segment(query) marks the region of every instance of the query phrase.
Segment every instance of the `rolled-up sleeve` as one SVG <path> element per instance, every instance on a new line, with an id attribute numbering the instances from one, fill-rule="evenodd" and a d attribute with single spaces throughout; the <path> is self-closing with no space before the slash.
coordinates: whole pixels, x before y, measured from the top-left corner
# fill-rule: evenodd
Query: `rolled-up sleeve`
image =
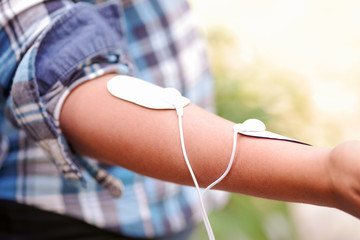
<path id="1" fill-rule="evenodd" d="M 110 3 L 98 6 L 85 3 L 78 3 L 59 16 L 57 16 L 43 32 L 22 59 L 16 72 L 10 96 L 10 100 L 7 105 L 10 118 L 15 125 L 22 129 L 42 147 L 52 158 L 59 170 L 67 179 L 84 180 L 81 172 L 82 168 L 86 169 L 100 182 L 106 182 L 106 186 L 114 196 L 118 196 L 120 185 L 116 180 L 82 158 L 80 158 L 71 152 L 68 144 L 59 127 L 58 115 L 63 101 L 71 90 L 79 84 L 110 72 L 121 74 L 131 74 L 131 64 L 126 55 L 126 45 L 124 39 L 120 5 Z"/>

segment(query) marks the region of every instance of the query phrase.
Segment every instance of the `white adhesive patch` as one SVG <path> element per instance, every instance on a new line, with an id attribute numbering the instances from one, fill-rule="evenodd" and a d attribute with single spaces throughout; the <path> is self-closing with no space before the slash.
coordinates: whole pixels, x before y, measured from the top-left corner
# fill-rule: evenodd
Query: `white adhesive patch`
<path id="1" fill-rule="evenodd" d="M 266 127 L 264 123 L 262 121 L 255 119 L 250 119 L 245 121 L 245 122 L 241 124 L 237 124 L 233 126 L 234 131 L 243 135 L 248 136 L 262 138 L 266 138 L 273 139 L 290 141 L 307 145 L 309 145 L 300 141 L 283 136 L 269 131 L 266 131 Z"/>
<path id="2" fill-rule="evenodd" d="M 177 107 L 184 107 L 190 103 L 189 99 L 182 96 L 179 91 L 173 88 L 163 88 L 145 81 L 137 78 L 124 75 L 119 75 L 109 80 L 107 84 L 107 88 L 110 93 L 114 96 L 119 98 L 136 104 L 147 108 L 156 109 L 174 109 Z"/>

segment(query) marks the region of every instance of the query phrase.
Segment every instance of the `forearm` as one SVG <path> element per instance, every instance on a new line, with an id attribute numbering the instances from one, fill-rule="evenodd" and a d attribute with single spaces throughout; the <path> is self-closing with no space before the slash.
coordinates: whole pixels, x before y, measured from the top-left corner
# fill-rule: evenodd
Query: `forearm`
<path id="1" fill-rule="evenodd" d="M 150 110 L 125 101 L 120 100 L 112 96 L 107 92 L 106 83 L 111 76 L 106 76 L 99 79 L 83 84 L 72 92 L 64 104 L 61 115 L 61 128 L 74 149 L 78 153 L 90 156 L 105 162 L 117 165 L 145 175 L 168 181 L 189 185 L 193 184 L 182 154 L 176 112 L 172 110 Z M 303 202 L 325 205 L 332 205 L 331 191 L 326 166 L 326 160 L 329 150 L 283 141 L 246 137 L 238 134 L 238 141 L 234 165 L 227 177 L 214 188 L 280 200 Z M 233 123 L 203 110 L 193 105 L 184 108 L 183 124 L 185 143 L 189 158 L 196 176 L 201 186 L 206 186 L 219 177 L 225 170 L 231 154 L 233 135 Z"/>

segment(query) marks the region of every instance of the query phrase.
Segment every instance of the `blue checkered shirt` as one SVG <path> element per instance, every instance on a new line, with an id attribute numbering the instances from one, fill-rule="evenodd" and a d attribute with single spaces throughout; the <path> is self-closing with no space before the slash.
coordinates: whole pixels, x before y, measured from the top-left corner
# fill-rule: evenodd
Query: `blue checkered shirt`
<path id="1" fill-rule="evenodd" d="M 195 29 L 187 3 L 181 0 L 169 0 L 100 1 L 77 1 L 1 0 L 0 5 L 0 106 L 3 114 L 0 115 L 0 198 L 14 201 L 80 219 L 88 223 L 133 237 L 150 237 L 167 235 L 178 232 L 199 219 L 198 200 L 193 188 L 176 185 L 140 175 L 120 167 L 107 165 L 98 161 L 80 156 L 71 151 L 59 127 L 59 113 L 66 96 L 79 84 L 107 73 L 130 74 L 158 85 L 177 88 L 195 104 L 211 110 L 213 85 L 204 51 L 204 44 Z M 215 198 L 210 195 L 207 206 L 215 206 Z"/>

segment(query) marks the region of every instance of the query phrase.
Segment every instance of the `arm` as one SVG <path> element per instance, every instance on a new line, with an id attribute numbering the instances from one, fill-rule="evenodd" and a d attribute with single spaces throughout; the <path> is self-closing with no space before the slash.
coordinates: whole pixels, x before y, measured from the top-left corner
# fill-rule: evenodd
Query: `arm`
<path id="1" fill-rule="evenodd" d="M 74 149 L 78 153 L 89 156 L 108 163 L 118 165 L 144 175 L 181 184 L 193 185 L 181 151 L 177 121 L 177 116 L 174 110 L 150 110 L 116 98 L 107 93 L 106 81 L 114 76 L 108 75 L 81 85 L 72 92 L 64 104 L 60 119 L 62 130 Z M 327 206 L 338 207 L 339 198 L 335 197 L 333 183 L 329 168 L 330 159 L 333 154 L 332 149 L 324 149 L 283 141 L 247 137 L 238 135 L 237 153 L 235 159 L 234 165 L 227 177 L 215 187 L 223 190 L 279 200 L 310 203 Z M 200 185 L 206 186 L 219 177 L 226 168 L 231 154 L 233 131 L 231 127 L 235 124 L 201 109 L 194 105 L 190 105 L 184 108 L 184 114 L 183 118 L 185 142 L 189 158 Z"/>

